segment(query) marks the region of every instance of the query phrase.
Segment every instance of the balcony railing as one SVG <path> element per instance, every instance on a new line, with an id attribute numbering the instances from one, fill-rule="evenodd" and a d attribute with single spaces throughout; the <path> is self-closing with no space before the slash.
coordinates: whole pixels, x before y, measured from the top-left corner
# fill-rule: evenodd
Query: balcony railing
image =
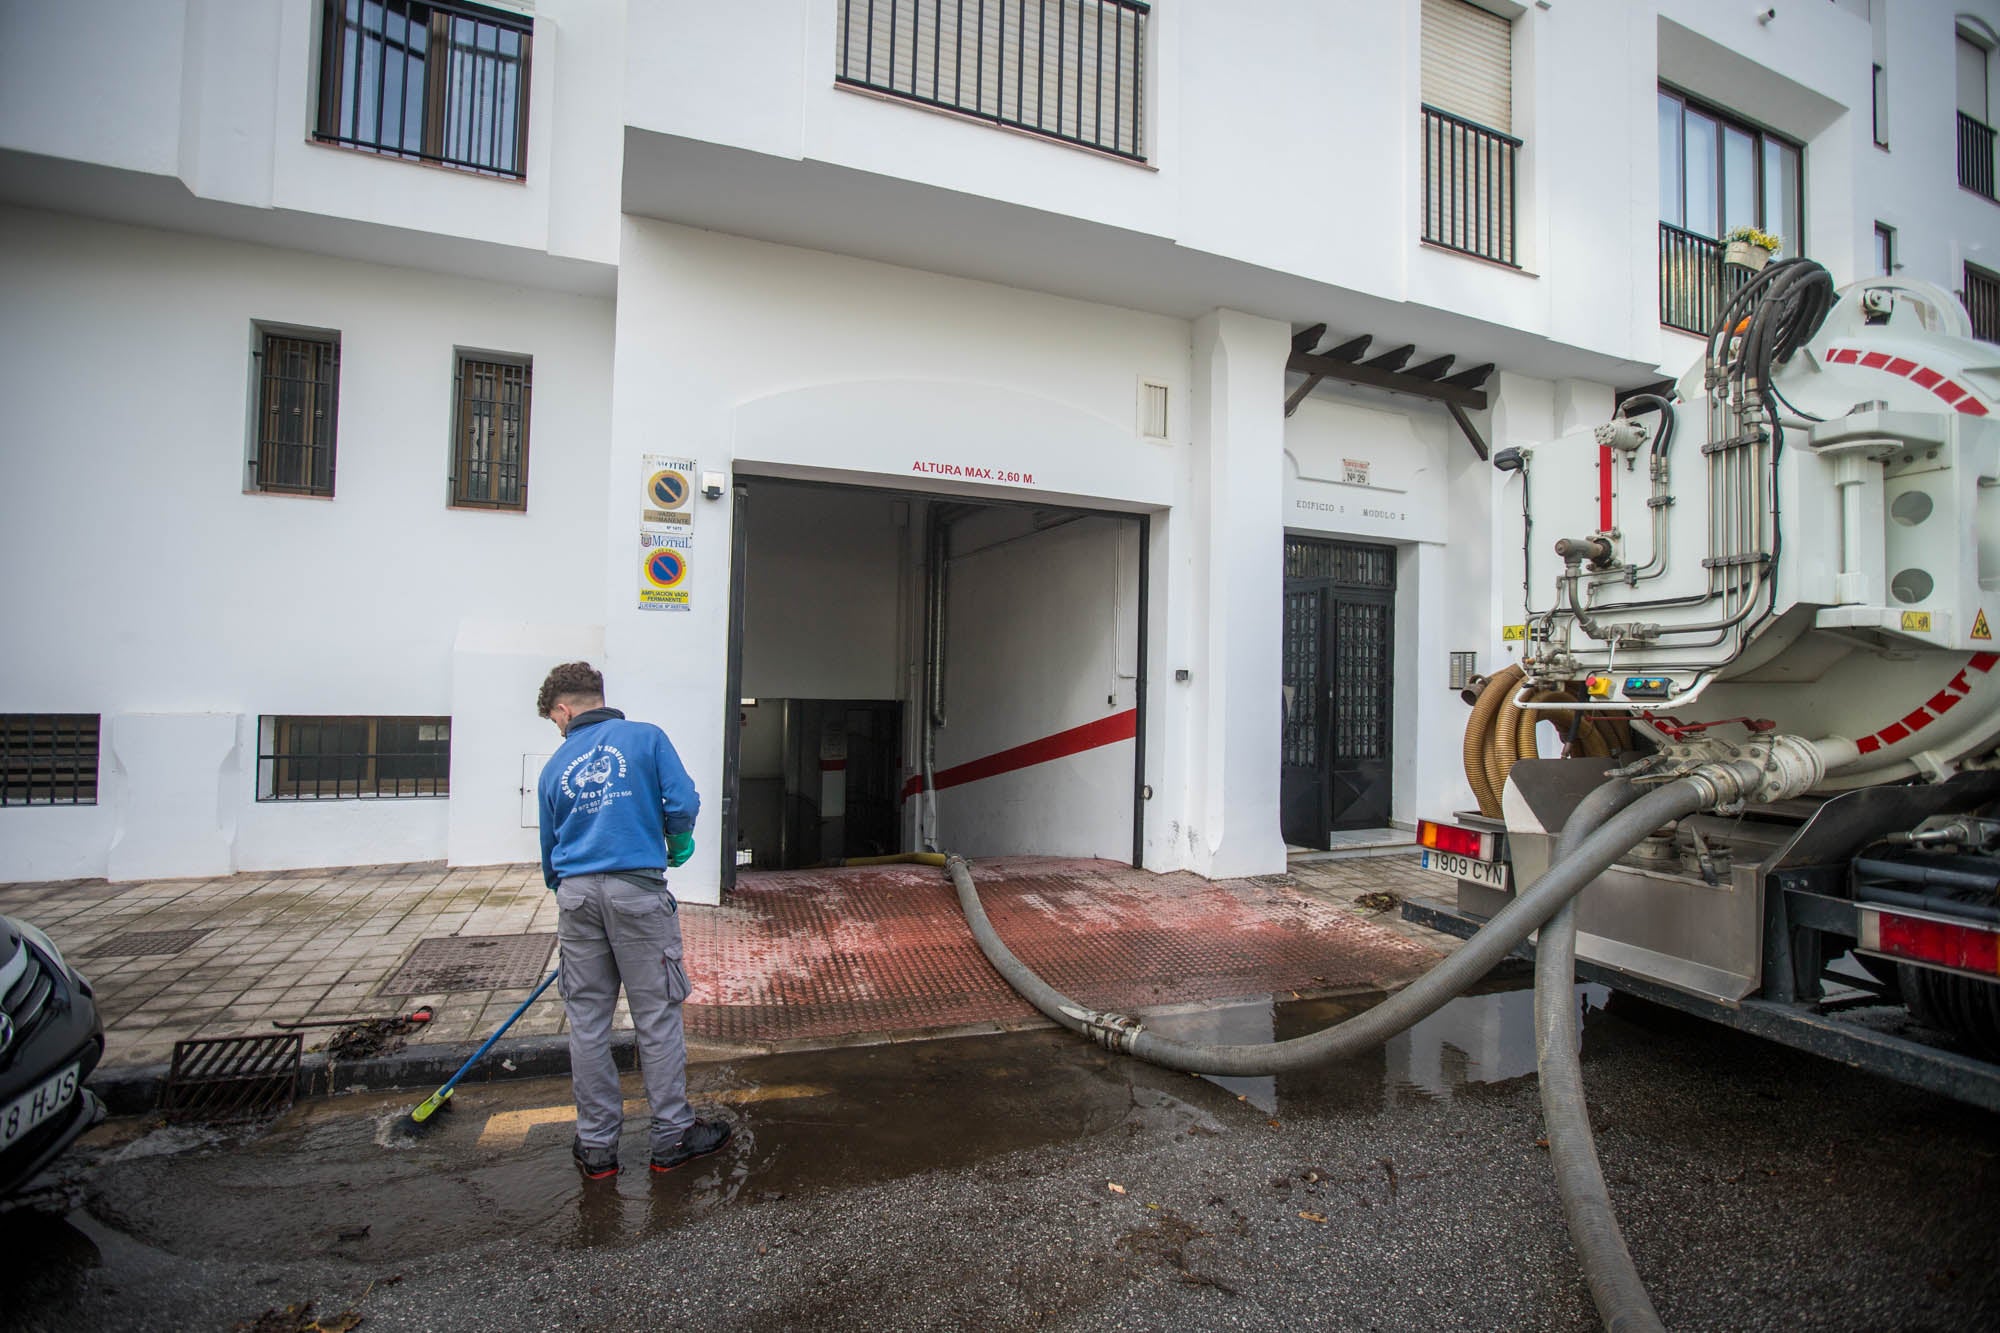
<path id="1" fill-rule="evenodd" d="M 1144 161 L 1144 52 L 1150 5 L 1133 0 L 840 0 L 837 82 L 974 117 L 1137 161 Z"/>
<path id="2" fill-rule="evenodd" d="M 1425 104 L 1422 110 L 1424 170 L 1424 241 L 1519 268 L 1516 256 L 1517 160 L 1522 140 Z"/>
<path id="3" fill-rule="evenodd" d="M 1660 293 L 1660 320 L 1663 325 L 1705 337 L 1713 331 L 1727 300 L 1753 276 L 1750 271 L 1722 264 L 1724 245 L 1721 241 L 1662 222 L 1659 229 Z"/>
<path id="4" fill-rule="evenodd" d="M 1958 130 L 1958 178 L 1961 186 L 1990 199 L 1996 199 L 1995 152 L 1995 129 L 1960 111 L 1957 116 Z"/>
<path id="5" fill-rule="evenodd" d="M 448 0 L 325 0 L 321 48 L 321 68 L 316 140 L 514 179 L 525 177 L 533 19 Z"/>

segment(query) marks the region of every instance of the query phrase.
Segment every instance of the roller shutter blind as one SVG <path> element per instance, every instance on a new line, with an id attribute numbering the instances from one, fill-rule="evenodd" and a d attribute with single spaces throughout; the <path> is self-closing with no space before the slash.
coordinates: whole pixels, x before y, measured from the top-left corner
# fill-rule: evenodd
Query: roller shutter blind
<path id="1" fill-rule="evenodd" d="M 1499 131 L 1511 134 L 1511 25 L 1508 20 L 1461 0 L 1423 0 L 1421 94 L 1425 103 Z"/>

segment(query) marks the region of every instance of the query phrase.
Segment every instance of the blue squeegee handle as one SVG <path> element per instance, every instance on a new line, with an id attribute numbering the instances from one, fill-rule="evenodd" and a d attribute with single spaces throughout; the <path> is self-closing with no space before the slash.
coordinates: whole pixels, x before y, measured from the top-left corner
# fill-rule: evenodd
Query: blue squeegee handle
<path id="1" fill-rule="evenodd" d="M 439 1096 L 448 1094 L 463 1077 L 475 1066 L 488 1051 L 559 976 L 560 967 L 550 972 L 535 989 L 438 1091 Z"/>

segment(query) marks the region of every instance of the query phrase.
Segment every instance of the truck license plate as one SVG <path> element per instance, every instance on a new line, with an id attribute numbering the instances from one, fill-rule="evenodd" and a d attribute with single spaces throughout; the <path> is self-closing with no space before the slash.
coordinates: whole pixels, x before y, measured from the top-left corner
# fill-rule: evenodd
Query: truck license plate
<path id="1" fill-rule="evenodd" d="M 79 1065 L 73 1064 L 0 1110 L 0 1150 L 5 1148 L 56 1114 L 73 1100 L 77 1094 Z"/>
<path id="2" fill-rule="evenodd" d="M 1421 859 L 1422 868 L 1447 876 L 1502 890 L 1509 888 L 1509 868 L 1505 863 L 1481 861 L 1459 854 L 1434 850 L 1424 850 Z"/>

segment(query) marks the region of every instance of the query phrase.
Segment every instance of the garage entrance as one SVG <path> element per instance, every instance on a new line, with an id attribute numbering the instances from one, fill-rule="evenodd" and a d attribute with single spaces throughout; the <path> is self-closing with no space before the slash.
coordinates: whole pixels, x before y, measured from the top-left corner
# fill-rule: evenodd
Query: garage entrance
<path id="1" fill-rule="evenodd" d="M 1142 846 L 1148 518 L 1010 499 L 977 498 L 754 475 L 739 467 L 735 485 L 723 814 L 725 889 L 740 868 L 799 869 L 935 847 L 974 856 L 1055 855 L 1139 860 Z"/>
<path id="2" fill-rule="evenodd" d="M 1282 835 L 1289 845 L 1325 849 L 1333 831 L 1387 825 L 1391 807 L 1394 608 L 1396 559 L 1394 548 L 1288 536 L 1285 540 L 1282 680 L 1284 701 L 1280 806 Z"/>

